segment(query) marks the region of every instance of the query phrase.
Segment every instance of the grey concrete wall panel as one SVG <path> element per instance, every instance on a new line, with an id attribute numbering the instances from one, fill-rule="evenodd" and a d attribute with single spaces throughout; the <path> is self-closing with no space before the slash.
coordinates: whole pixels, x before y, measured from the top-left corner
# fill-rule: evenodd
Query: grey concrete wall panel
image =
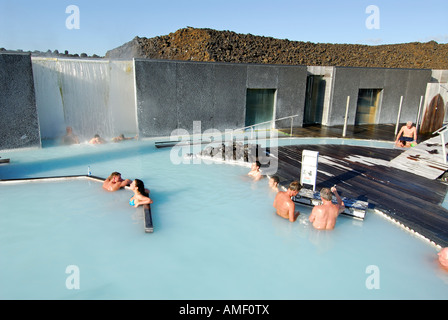
<path id="1" fill-rule="evenodd" d="M 226 129 L 241 128 L 245 126 L 246 85 L 247 77 L 247 67 L 236 64 L 215 64 L 215 81 L 214 94 L 215 114 L 214 125 L 216 129 L 224 133 Z"/>
<path id="2" fill-rule="evenodd" d="M 163 61 L 135 59 L 135 70 L 139 133 L 142 137 L 161 136 L 168 136 L 176 129 L 185 129 L 189 134 L 193 133 L 193 121 L 201 121 L 201 131 L 216 129 L 224 133 L 226 129 L 234 129 L 243 127 L 245 122 L 246 92 L 247 88 L 256 89 L 277 89 L 276 118 L 299 114 L 299 118 L 295 120 L 295 125 L 302 126 L 303 104 L 305 99 L 306 73 L 306 67 L 267 66 L 259 65 L 193 62 L 175 61 Z"/>
<path id="3" fill-rule="evenodd" d="M 276 117 L 277 119 L 294 115 L 298 115 L 299 116 L 293 119 L 293 127 L 301 127 L 303 124 L 303 119 L 307 78 L 307 68 L 302 66 L 280 66 L 278 74 L 278 83 Z M 288 120 L 276 122 L 277 128 L 285 128 L 290 127 L 292 121 Z"/>
<path id="4" fill-rule="evenodd" d="M 139 135 L 145 137 L 170 135 L 171 131 L 178 127 L 177 95 L 176 84 L 176 64 L 170 62 L 139 60 L 135 60 L 135 67 L 137 106 L 137 118 Z"/>
<path id="5" fill-rule="evenodd" d="M 299 115 L 294 120 L 293 126 L 297 126 L 301 127 L 303 123 L 303 117 L 306 88 L 307 70 L 306 66 L 302 66 L 252 65 L 248 65 L 247 84 L 247 88 L 254 89 L 277 89 L 277 96 L 275 118 L 277 119 L 294 115 Z M 276 127 L 281 128 L 290 126 L 290 120 L 276 122 Z"/>
<path id="6" fill-rule="evenodd" d="M 420 97 L 425 95 L 426 85 L 431 77 L 431 70 L 405 69 L 360 68 L 335 67 L 333 90 L 333 97 L 331 106 L 329 112 L 329 126 L 344 124 L 344 120 L 347 96 L 350 96 L 348 124 L 353 125 L 355 121 L 356 113 L 357 101 L 359 89 L 383 89 L 380 105 L 377 114 L 376 123 L 380 124 L 395 123 L 397 120 L 401 96 L 403 96 L 403 102 L 401 112 L 400 122 L 412 121 L 415 122 L 417 116 Z"/>
<path id="7" fill-rule="evenodd" d="M 355 118 L 356 108 L 356 101 L 358 93 L 359 79 L 359 72 L 354 72 L 349 69 L 336 67 L 334 71 L 334 77 L 332 93 L 332 102 L 329 109 L 328 124 L 330 126 L 343 124 L 346 110 L 347 96 L 350 96 L 350 100 L 348 118 L 348 123 L 353 124 Z"/>
<path id="8" fill-rule="evenodd" d="M 426 90 L 427 86 L 431 79 L 432 70 L 409 70 L 409 78 L 404 98 L 403 106 L 400 119 L 402 123 L 409 121 L 416 123 L 417 119 L 421 96 L 423 96 L 423 101 L 426 94 Z"/>
<path id="9" fill-rule="evenodd" d="M 0 150 L 28 147 L 41 147 L 37 110 L 35 99 L 34 86 L 31 59 L 29 54 L 6 54 L 0 54 Z"/>
<path id="10" fill-rule="evenodd" d="M 174 129 L 183 129 L 193 134 L 193 121 L 201 121 L 201 132 L 210 129 L 217 129 L 224 133 L 225 129 L 244 127 L 244 122 L 246 91 L 246 67 L 242 65 L 172 61 L 161 61 L 138 59 L 135 63 L 136 86 L 139 132 L 142 137 L 163 136 L 170 136 Z"/>
<path id="11" fill-rule="evenodd" d="M 254 89 L 278 89 L 278 77 L 279 67 L 272 65 L 247 65 L 247 88 Z"/>
<path id="12" fill-rule="evenodd" d="M 215 82 L 214 75 L 214 65 L 206 63 L 177 63 L 177 94 L 178 122 L 179 128 L 185 129 L 192 134 L 194 121 L 201 121 L 201 131 L 214 128 L 216 117 L 219 117 L 219 114 L 215 114 L 214 95 L 214 86 Z"/>

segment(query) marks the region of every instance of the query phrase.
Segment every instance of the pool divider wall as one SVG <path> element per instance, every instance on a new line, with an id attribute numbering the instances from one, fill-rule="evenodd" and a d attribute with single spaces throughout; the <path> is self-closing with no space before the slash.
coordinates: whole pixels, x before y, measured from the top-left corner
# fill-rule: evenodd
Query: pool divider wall
<path id="1" fill-rule="evenodd" d="M 0 179 L 0 184 L 8 184 L 38 182 L 47 182 L 65 180 L 86 179 L 98 182 L 104 182 L 106 179 L 99 177 L 95 176 L 83 175 L 73 175 L 69 176 L 65 176 L 43 177 L 25 178 L 19 179 Z M 145 233 L 153 233 L 154 229 L 152 218 L 151 208 L 150 205 L 144 205 L 140 207 L 143 211 L 144 223 L 144 227 Z M 129 187 L 125 187 L 125 189 L 129 190 Z"/>

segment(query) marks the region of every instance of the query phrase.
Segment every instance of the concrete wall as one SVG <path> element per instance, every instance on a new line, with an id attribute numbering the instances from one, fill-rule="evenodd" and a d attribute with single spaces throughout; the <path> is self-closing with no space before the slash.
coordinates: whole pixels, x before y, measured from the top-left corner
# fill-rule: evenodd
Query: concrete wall
<path id="1" fill-rule="evenodd" d="M 439 80 L 431 79 L 432 70 L 328 67 L 319 67 L 218 63 L 217 63 L 138 59 L 133 62 L 135 81 L 136 110 L 125 109 L 128 113 L 137 119 L 139 136 L 143 137 L 168 136 L 176 129 L 183 129 L 193 134 L 193 121 L 201 121 L 201 131 L 216 129 L 224 133 L 226 129 L 237 129 L 245 126 L 246 100 L 247 89 L 276 89 L 275 119 L 298 114 L 293 126 L 302 127 L 306 92 L 307 74 L 323 74 L 328 78 L 326 92 L 323 125 L 343 125 L 347 95 L 351 97 L 350 101 L 348 125 L 354 124 L 359 89 L 382 89 L 382 96 L 375 123 L 396 123 L 400 97 L 404 96 L 400 122 L 416 121 L 421 96 L 427 95 L 427 85 L 432 82 L 437 82 L 438 88 L 446 84 L 446 71 L 442 72 Z M 1 53 L 0 58 L 0 149 L 40 146 L 40 136 L 31 58 L 29 54 Z M 290 119 L 276 124 L 278 128 L 290 126 Z M 123 88 L 119 80 L 116 91 L 117 97 L 122 93 Z M 73 90 L 70 85 L 63 90 Z"/>
<path id="2" fill-rule="evenodd" d="M 426 85 L 431 79 L 431 70 L 419 69 L 394 69 L 372 68 L 357 68 L 335 67 L 332 91 L 332 100 L 328 115 L 329 119 L 328 124 L 330 126 L 344 124 L 347 96 L 350 96 L 348 124 L 353 125 L 355 121 L 358 93 L 359 89 L 383 89 L 382 93 L 382 97 L 376 118 L 376 124 L 396 123 L 400 102 L 400 97 L 403 96 L 403 100 L 400 121 L 402 123 L 409 121 L 416 123 L 421 96 L 425 96 Z"/>
<path id="3" fill-rule="evenodd" d="M 140 137 L 163 136 L 168 136 L 176 129 L 183 129 L 193 134 L 193 121 L 201 121 L 201 130 L 216 129 L 224 133 L 226 129 L 245 127 L 246 89 L 277 89 L 277 96 L 275 118 L 279 118 L 297 114 L 299 115 L 295 122 L 296 127 L 302 124 L 306 84 L 306 66 L 251 65 L 243 64 L 163 61 L 136 59 L 135 66 L 137 109 L 139 131 Z"/>
<path id="4" fill-rule="evenodd" d="M 18 54 L 0 53 L 0 150 L 28 147 L 41 147 L 37 110 L 35 101 L 34 86 L 31 59 L 30 54 Z"/>

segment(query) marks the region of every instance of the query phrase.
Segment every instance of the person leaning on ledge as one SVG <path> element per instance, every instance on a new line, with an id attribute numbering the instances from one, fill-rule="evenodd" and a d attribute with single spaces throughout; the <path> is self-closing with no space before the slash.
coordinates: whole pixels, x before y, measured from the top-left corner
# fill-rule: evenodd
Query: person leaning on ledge
<path id="1" fill-rule="evenodd" d="M 126 186 L 128 186 L 133 182 L 129 179 L 122 180 L 121 173 L 117 172 L 112 172 L 110 176 L 103 182 L 103 186 L 102 186 L 105 190 L 113 192 L 118 190 Z"/>
<path id="2" fill-rule="evenodd" d="M 276 213 L 280 216 L 292 222 L 296 221 L 297 217 L 300 215 L 300 211 L 295 211 L 295 205 L 291 198 L 298 194 L 302 187 L 297 181 L 291 182 L 287 191 L 279 191 L 276 196 L 274 200 L 273 207 L 276 209 Z"/>

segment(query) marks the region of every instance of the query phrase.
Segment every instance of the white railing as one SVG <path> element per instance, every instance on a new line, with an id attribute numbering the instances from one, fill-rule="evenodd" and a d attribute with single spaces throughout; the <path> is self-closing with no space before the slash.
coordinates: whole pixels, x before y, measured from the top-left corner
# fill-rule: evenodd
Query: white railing
<path id="1" fill-rule="evenodd" d="M 270 123 L 271 124 L 271 128 L 267 130 L 270 130 L 275 129 L 275 122 L 289 119 L 291 120 L 290 127 L 290 134 L 292 137 L 293 125 L 293 119 L 299 115 L 294 115 L 292 116 L 291 116 L 275 119 L 268 121 L 263 122 L 240 128 L 234 129 L 232 131 L 232 140 L 233 138 L 233 134 L 235 134 L 235 132 L 241 131 L 245 131 L 248 129 L 252 130 L 251 131 L 251 139 L 254 137 L 255 127 L 268 124 Z"/>

